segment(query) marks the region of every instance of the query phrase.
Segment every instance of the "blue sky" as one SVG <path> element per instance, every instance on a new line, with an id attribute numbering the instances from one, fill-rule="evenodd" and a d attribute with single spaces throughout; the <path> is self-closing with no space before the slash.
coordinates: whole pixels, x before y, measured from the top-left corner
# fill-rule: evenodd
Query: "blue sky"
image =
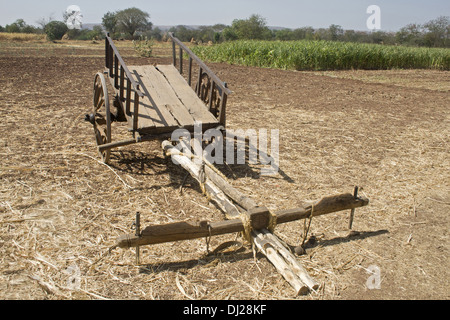
<path id="1" fill-rule="evenodd" d="M 378 5 L 381 10 L 381 31 L 396 31 L 400 28 L 410 23 L 423 23 L 442 15 L 450 16 L 450 0 L 318 0 L 309 1 L 297 0 L 223 0 L 219 1 L 203 0 L 75 0 L 66 1 L 56 0 L 0 0 L 0 25 L 4 26 L 11 23 L 20 18 L 24 19 L 27 24 L 36 25 L 36 21 L 42 18 L 48 18 L 51 14 L 55 20 L 62 20 L 62 14 L 69 5 L 77 5 L 81 8 L 84 23 L 99 23 L 106 12 L 133 7 L 137 7 L 149 13 L 150 19 L 154 25 L 212 25 L 218 23 L 230 25 L 234 19 L 242 19 L 247 18 L 252 14 L 259 14 L 267 19 L 268 25 L 295 28 L 309 26 L 316 28 L 327 27 L 332 24 L 341 25 L 344 29 L 367 30 L 366 22 L 370 15 L 365 12 L 369 5 Z"/>

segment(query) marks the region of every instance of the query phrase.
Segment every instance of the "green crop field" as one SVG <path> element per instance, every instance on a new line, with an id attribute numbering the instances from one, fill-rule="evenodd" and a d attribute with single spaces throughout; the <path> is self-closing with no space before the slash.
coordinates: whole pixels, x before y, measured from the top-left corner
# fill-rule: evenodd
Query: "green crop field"
<path id="1" fill-rule="evenodd" d="M 319 41 L 257 41 L 244 40 L 228 42 L 211 46 L 196 46 L 192 50 L 202 59 L 214 62 L 224 62 L 249 66 L 285 69 L 306 70 L 339 70 L 360 69 L 373 70 L 396 69 L 427 69 L 450 70 L 450 49 L 428 48 L 419 48 L 343 42 Z"/>

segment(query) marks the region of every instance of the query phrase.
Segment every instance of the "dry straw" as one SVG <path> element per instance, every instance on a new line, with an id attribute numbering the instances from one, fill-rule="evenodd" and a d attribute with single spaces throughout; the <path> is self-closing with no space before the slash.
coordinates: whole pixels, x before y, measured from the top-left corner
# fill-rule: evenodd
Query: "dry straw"
<path id="1" fill-rule="evenodd" d="M 372 201 L 369 207 L 356 211 L 354 229 L 361 232 L 359 237 L 348 238 L 347 213 L 314 218 L 308 233 L 316 238 L 316 244 L 306 249 L 306 255 L 297 258 L 322 286 L 307 297 L 294 297 L 291 288 L 268 261 L 257 254 L 255 260 L 249 247 L 227 254 L 205 255 L 205 239 L 141 248 L 141 266 L 135 266 L 133 250 L 109 250 L 119 235 L 129 233 L 136 211 L 142 212 L 142 226 L 178 221 L 207 220 L 214 221 L 223 218 L 217 208 L 206 200 L 197 183 L 188 177 L 184 184 L 183 193 L 177 192 L 186 173 L 163 156 L 159 143 L 148 143 L 114 151 L 109 167 L 98 162 L 92 128 L 81 121 L 73 123 L 76 116 L 91 110 L 92 77 L 103 64 L 101 45 L 96 57 L 80 58 L 67 55 L 66 51 L 52 44 L 36 57 L 22 58 L 0 51 L 0 96 L 6 111 L 0 127 L 0 153 L 2 160 L 0 175 L 0 298 L 5 299 L 198 299 L 287 299 L 438 298 L 448 295 L 448 288 L 441 278 L 445 273 L 448 237 L 449 169 L 450 136 L 448 122 L 448 74 L 434 71 L 347 72 L 325 75 L 224 65 L 212 65 L 234 90 L 227 114 L 228 128 L 280 128 L 280 174 L 275 177 L 259 177 L 259 165 L 231 166 L 218 168 L 232 181 L 233 185 L 272 210 L 290 209 L 307 200 L 316 200 L 325 195 L 351 192 L 355 185 L 364 186 L 362 194 Z M 276 235 L 293 247 L 301 243 L 301 222 L 276 226 Z M 368 276 L 365 270 L 373 264 L 380 266 L 382 273 L 382 291 L 369 291 L 365 285 Z M 79 287 L 70 287 L 67 282 L 77 274 L 69 272 L 74 264 L 80 269 Z M 211 249 L 231 240 L 229 235 L 211 239 Z M 128 132 L 117 127 L 116 140 L 128 137 Z M 149 61 L 136 59 L 130 51 L 132 62 L 144 64 Z M 81 56 L 85 53 L 81 47 L 73 50 Z"/>

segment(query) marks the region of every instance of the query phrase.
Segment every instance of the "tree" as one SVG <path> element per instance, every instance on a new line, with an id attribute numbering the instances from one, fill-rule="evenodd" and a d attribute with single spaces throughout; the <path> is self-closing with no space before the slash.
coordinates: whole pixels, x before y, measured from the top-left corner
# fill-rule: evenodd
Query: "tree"
<path id="1" fill-rule="evenodd" d="M 200 40 L 205 43 L 209 42 L 214 40 L 215 30 L 214 31 L 213 27 L 207 26 L 200 26 L 196 31 L 196 39 L 199 40 Z"/>
<path id="2" fill-rule="evenodd" d="M 223 38 L 227 41 L 233 41 L 238 39 L 238 36 L 233 28 L 229 27 L 226 27 L 222 32 Z"/>
<path id="3" fill-rule="evenodd" d="M 285 41 L 294 40 L 294 35 L 293 30 L 287 29 L 282 29 L 275 32 L 275 39 L 278 40 Z"/>
<path id="4" fill-rule="evenodd" d="M 370 33 L 370 36 L 372 40 L 372 43 L 379 44 L 391 45 L 395 44 L 395 34 L 383 31 L 375 31 Z"/>
<path id="5" fill-rule="evenodd" d="M 316 30 L 315 29 L 312 40 L 329 40 L 329 34 L 328 29 L 322 28 L 320 28 Z"/>
<path id="6" fill-rule="evenodd" d="M 19 33 L 23 32 L 23 31 L 26 26 L 26 24 L 24 20 L 22 19 L 17 19 L 16 21 L 9 25 L 6 25 L 5 28 L 6 32 L 11 33 Z"/>
<path id="7" fill-rule="evenodd" d="M 40 25 L 42 30 L 44 30 L 46 25 L 50 22 L 54 20 L 54 18 L 52 14 L 47 17 L 49 18 L 43 17 L 35 22 L 39 25 Z"/>
<path id="8" fill-rule="evenodd" d="M 406 26 L 401 28 L 396 34 L 396 41 L 401 44 L 410 45 L 421 45 L 423 41 L 422 26 L 418 24 L 409 24 Z"/>
<path id="9" fill-rule="evenodd" d="M 47 35 L 48 40 L 52 41 L 57 40 L 61 40 L 61 39 L 68 30 L 68 29 L 67 25 L 63 22 L 59 21 L 51 21 L 45 26 L 44 31 Z"/>
<path id="10" fill-rule="evenodd" d="M 296 29 L 293 31 L 294 37 L 295 40 L 299 40 L 303 39 L 312 40 L 314 36 L 314 32 L 315 32 L 314 28 L 310 27 L 305 27 Z"/>
<path id="11" fill-rule="evenodd" d="M 170 28 L 169 31 L 170 32 L 174 33 L 174 34 L 180 41 L 187 42 L 191 41 L 192 38 L 195 38 L 196 35 L 193 30 L 190 29 L 185 26 L 181 25 L 178 25 L 178 26 Z"/>
<path id="12" fill-rule="evenodd" d="M 160 28 L 156 27 L 154 28 L 152 28 L 152 30 L 147 32 L 147 34 L 148 38 L 153 39 L 157 41 L 161 41 L 163 36 L 163 32 Z"/>
<path id="13" fill-rule="evenodd" d="M 26 25 L 25 21 L 22 19 L 17 19 L 15 22 L 10 25 L 8 25 L 6 26 L 6 30 L 7 32 L 16 33 L 22 32 L 23 29 Z"/>
<path id="14" fill-rule="evenodd" d="M 106 31 L 110 33 L 112 36 L 115 32 L 116 34 L 117 24 L 117 13 L 115 12 L 108 12 L 103 16 L 102 20 L 102 24 Z"/>
<path id="15" fill-rule="evenodd" d="M 152 27 L 152 23 L 149 20 L 149 14 L 137 8 L 134 7 L 119 11 L 116 13 L 117 25 L 118 29 L 134 38 L 136 32 L 140 31 L 144 32 L 146 31 L 150 31 Z"/>
<path id="16" fill-rule="evenodd" d="M 9 33 L 18 33 L 20 32 L 20 28 L 19 27 L 16 23 L 11 23 L 13 24 L 7 25 L 5 27 L 5 31 Z"/>
<path id="17" fill-rule="evenodd" d="M 450 21 L 449 17 L 443 16 L 430 21 L 423 26 L 426 32 L 424 36 L 424 40 L 426 45 L 432 47 L 443 47 L 450 46 Z"/>
<path id="18" fill-rule="evenodd" d="M 9 25 L 5 25 L 4 31 L 10 33 L 37 33 L 38 29 L 33 26 L 27 25 L 23 19 L 17 19 L 16 21 Z"/>
<path id="19" fill-rule="evenodd" d="M 272 33 L 266 25 L 266 19 L 259 15 L 253 14 L 247 19 L 242 20 L 238 19 L 234 20 L 232 24 L 231 28 L 239 39 L 249 39 L 268 40 L 272 38 Z"/>
<path id="20" fill-rule="evenodd" d="M 344 34 L 344 31 L 342 27 L 338 25 L 333 24 L 329 27 L 328 31 L 330 35 L 330 40 L 335 41 L 337 41 L 341 39 Z"/>
<path id="21" fill-rule="evenodd" d="M 219 32 L 215 32 L 213 37 L 213 41 L 214 43 L 218 43 L 221 42 L 221 33 Z"/>

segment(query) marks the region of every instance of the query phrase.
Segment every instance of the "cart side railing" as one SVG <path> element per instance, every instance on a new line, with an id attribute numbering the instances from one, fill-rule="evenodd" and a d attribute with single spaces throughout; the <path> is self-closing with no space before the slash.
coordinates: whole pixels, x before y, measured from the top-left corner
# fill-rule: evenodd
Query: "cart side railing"
<path id="1" fill-rule="evenodd" d="M 227 98 L 232 92 L 227 86 L 227 84 L 219 79 L 215 73 L 182 42 L 174 36 L 174 34 L 169 32 L 168 34 L 172 41 L 173 65 L 177 68 L 177 59 L 179 63 L 178 70 L 182 76 L 184 71 L 183 58 L 183 54 L 185 51 L 189 58 L 187 74 L 188 85 L 192 86 L 192 76 L 193 62 L 195 62 L 199 67 L 197 84 L 195 90 L 200 99 L 206 103 L 210 111 L 214 113 L 212 109 L 216 109 L 216 115 L 221 125 L 225 126 L 226 116 L 226 108 Z M 176 45 L 179 46 L 178 60 L 177 57 L 177 52 Z"/>
<path id="2" fill-rule="evenodd" d="M 145 95 L 140 91 L 140 86 L 134 79 L 117 49 L 108 33 L 105 39 L 105 64 L 109 77 L 112 81 L 111 82 L 118 91 L 118 97 L 121 104 L 125 103 L 125 112 L 130 117 L 131 113 L 132 92 L 134 92 L 133 109 L 133 130 L 135 133 L 138 129 L 139 99 Z"/>

